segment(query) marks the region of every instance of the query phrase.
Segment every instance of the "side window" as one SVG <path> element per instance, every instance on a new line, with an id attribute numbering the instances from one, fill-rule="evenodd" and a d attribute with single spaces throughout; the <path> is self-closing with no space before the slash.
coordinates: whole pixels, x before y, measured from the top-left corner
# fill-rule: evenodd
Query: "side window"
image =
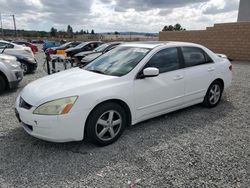
<path id="1" fill-rule="evenodd" d="M 100 46 L 101 45 L 103 44 L 99 43 L 95 43 L 94 46 L 94 48 L 96 48 Z"/>
<path id="2" fill-rule="evenodd" d="M 182 47 L 182 50 L 186 67 L 190 67 L 204 64 L 213 62 L 213 61 L 202 49 L 195 47 Z"/>
<path id="3" fill-rule="evenodd" d="M 14 48 L 14 45 L 10 44 L 9 45 L 8 43 L 7 48 Z"/>
<path id="4" fill-rule="evenodd" d="M 3 49 L 5 47 L 10 48 L 14 48 L 14 45 L 8 43 L 0 42 L 0 49 Z"/>
<path id="5" fill-rule="evenodd" d="M 180 64 L 178 55 L 178 51 L 177 48 L 169 48 L 162 50 L 158 52 L 150 59 L 145 68 L 148 67 L 153 67 L 158 68 L 160 73 L 162 73 L 176 70 L 180 68 Z"/>
<path id="6" fill-rule="evenodd" d="M 84 49 L 87 50 L 92 50 L 92 48 L 91 44 L 89 44 L 85 46 Z"/>
<path id="7" fill-rule="evenodd" d="M 5 43 L 0 42 L 0 49 L 2 49 L 7 45 Z"/>

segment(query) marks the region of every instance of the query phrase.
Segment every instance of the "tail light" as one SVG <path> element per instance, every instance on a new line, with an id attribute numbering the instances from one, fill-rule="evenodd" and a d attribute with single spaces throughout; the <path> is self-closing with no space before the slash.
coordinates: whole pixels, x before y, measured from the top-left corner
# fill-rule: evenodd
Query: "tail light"
<path id="1" fill-rule="evenodd" d="M 233 70 L 233 66 L 231 64 L 229 67 L 230 72 L 231 71 Z"/>
<path id="2" fill-rule="evenodd" d="M 50 49 L 47 50 L 49 54 L 56 54 L 56 50 Z"/>

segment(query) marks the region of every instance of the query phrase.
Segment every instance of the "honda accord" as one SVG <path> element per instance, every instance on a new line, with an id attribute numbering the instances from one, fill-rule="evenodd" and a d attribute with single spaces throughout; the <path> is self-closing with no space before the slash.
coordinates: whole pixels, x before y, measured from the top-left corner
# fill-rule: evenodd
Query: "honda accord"
<path id="1" fill-rule="evenodd" d="M 177 42 L 139 42 L 135 43 L 125 43 L 99 57 L 83 68 L 76 68 L 45 77 L 28 84 L 16 99 L 16 114 L 26 132 L 35 137 L 48 141 L 57 142 L 80 141 L 87 137 L 91 141 L 99 145 L 107 145 L 116 141 L 122 134 L 126 126 L 133 125 L 145 120 L 193 105 L 201 103 L 205 106 L 211 108 L 216 106 L 220 101 L 223 92 L 226 87 L 230 86 L 232 78 L 232 65 L 228 59 L 220 57 L 205 47 L 196 44 Z"/>

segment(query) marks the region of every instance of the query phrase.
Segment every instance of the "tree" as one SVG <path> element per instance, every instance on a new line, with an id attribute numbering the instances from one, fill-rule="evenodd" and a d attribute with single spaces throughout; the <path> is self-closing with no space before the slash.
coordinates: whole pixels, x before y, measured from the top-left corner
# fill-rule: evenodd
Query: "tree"
<path id="1" fill-rule="evenodd" d="M 173 26 L 173 25 L 166 26 L 168 25 L 164 26 L 165 27 L 161 30 L 164 31 L 180 31 L 185 30 L 187 29 L 183 29 L 181 25 L 178 23 Z"/>
<path id="2" fill-rule="evenodd" d="M 89 34 L 89 31 L 87 30 L 86 34 Z"/>
<path id="3" fill-rule="evenodd" d="M 82 28 L 80 31 L 80 34 L 84 34 L 84 32 Z"/>
<path id="4" fill-rule="evenodd" d="M 178 23 L 174 25 L 174 29 L 175 31 L 179 31 L 183 29 L 182 28 L 180 24 Z"/>
<path id="5" fill-rule="evenodd" d="M 50 35 L 51 37 L 55 37 L 57 33 L 57 28 L 56 30 L 53 26 L 50 31 Z"/>
<path id="6" fill-rule="evenodd" d="M 94 30 L 92 28 L 91 33 L 91 34 L 95 34 Z"/>
<path id="7" fill-rule="evenodd" d="M 69 37 L 73 37 L 73 29 L 69 24 L 67 27 L 67 33 Z"/>
<path id="8" fill-rule="evenodd" d="M 114 33 L 115 35 L 119 35 L 119 32 L 115 31 Z"/>

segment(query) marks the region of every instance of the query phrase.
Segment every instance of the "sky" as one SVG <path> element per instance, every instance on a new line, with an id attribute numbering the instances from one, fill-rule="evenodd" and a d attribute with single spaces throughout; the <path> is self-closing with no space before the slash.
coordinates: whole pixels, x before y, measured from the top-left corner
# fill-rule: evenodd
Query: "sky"
<path id="1" fill-rule="evenodd" d="M 235 22 L 238 14 L 239 0 L 0 0 L 0 11 L 2 15 L 3 24 L 3 28 L 13 28 L 13 23 L 11 17 L 8 15 L 15 14 L 17 26 L 17 29 L 38 30 L 42 30 L 49 31 L 52 26 L 60 30 L 66 30 L 67 25 L 69 24 L 73 27 L 74 31 L 85 30 L 89 30 L 93 29 L 97 32 L 112 32 L 117 31 L 122 32 L 126 31 L 147 32 L 159 32 L 166 25 L 179 23 L 188 30 L 196 30 L 203 29 L 216 23 Z"/>

